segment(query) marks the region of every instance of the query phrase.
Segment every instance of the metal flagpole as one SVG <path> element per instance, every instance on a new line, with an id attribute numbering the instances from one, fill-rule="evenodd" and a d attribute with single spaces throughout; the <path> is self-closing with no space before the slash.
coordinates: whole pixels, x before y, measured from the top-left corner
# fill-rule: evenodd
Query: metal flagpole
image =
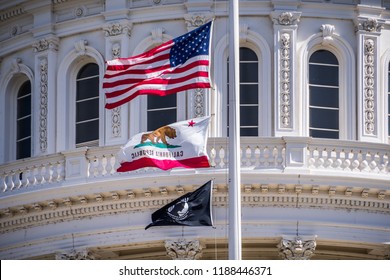
<path id="1" fill-rule="evenodd" d="M 230 0 L 229 17 L 230 26 L 229 43 L 229 172 L 229 243 L 228 247 L 229 251 L 229 259 L 234 260 L 241 260 L 241 190 L 240 185 L 241 181 L 240 164 L 240 124 L 239 77 L 239 0 Z"/>

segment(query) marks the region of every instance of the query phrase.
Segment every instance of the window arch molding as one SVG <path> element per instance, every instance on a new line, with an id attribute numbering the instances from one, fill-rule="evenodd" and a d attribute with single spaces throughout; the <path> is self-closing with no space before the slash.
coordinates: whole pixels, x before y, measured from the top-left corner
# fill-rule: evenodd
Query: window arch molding
<path id="1" fill-rule="evenodd" d="M 11 66 L 9 71 L 5 74 L 3 79 L 0 82 L 0 100 L 1 104 L 0 115 L 0 126 L 4 130 L 0 132 L 3 137 L 0 142 L 0 162 L 5 162 L 17 159 L 16 158 L 16 120 L 17 98 L 18 93 L 23 83 L 30 80 L 31 86 L 31 93 L 32 99 L 31 107 L 32 117 L 31 136 L 34 140 L 34 124 L 36 123 L 34 111 L 34 107 L 35 93 L 33 84 L 34 78 L 33 71 L 26 65 L 15 60 L 15 61 Z M 34 147 L 33 145 L 34 141 L 32 141 L 31 150 L 31 155 L 34 155 Z"/>
<path id="2" fill-rule="evenodd" d="M 303 114 L 300 118 L 302 121 L 303 133 L 304 137 L 309 135 L 309 83 L 308 79 L 309 75 L 309 60 L 311 55 L 318 50 L 325 50 L 329 51 L 335 55 L 339 64 L 339 129 L 340 131 L 339 138 L 346 140 L 354 140 L 356 137 L 356 126 L 357 122 L 356 109 L 356 101 L 357 97 L 356 88 L 356 72 L 354 52 L 350 45 L 335 33 L 331 42 L 324 44 L 324 39 L 321 32 L 312 36 L 304 43 L 299 55 L 301 58 L 300 62 L 301 76 L 301 82 L 300 86 L 302 94 L 299 103 L 302 104 L 302 110 L 297 110 Z"/>
<path id="3" fill-rule="evenodd" d="M 240 47 L 247 47 L 256 53 L 259 63 L 259 79 L 258 81 L 260 85 L 259 94 L 259 100 L 261 100 L 259 107 L 260 114 L 259 124 L 261 124 L 259 136 L 271 136 L 271 130 L 271 72 L 268 68 L 271 64 L 271 51 L 265 39 L 259 34 L 250 30 L 244 33 L 240 33 Z M 219 40 L 214 49 L 214 64 L 213 72 L 214 82 L 214 92 L 212 95 L 212 102 L 211 113 L 215 115 L 215 121 L 214 126 L 211 127 L 211 135 L 218 137 L 226 135 L 225 129 L 227 121 L 227 94 L 223 94 L 227 92 L 227 69 L 225 67 L 229 53 L 228 42 L 229 42 L 228 35 L 226 35 Z"/>
<path id="4" fill-rule="evenodd" d="M 75 49 L 68 53 L 64 58 L 59 67 L 57 81 L 57 124 L 56 129 L 57 141 L 56 146 L 59 151 L 63 150 L 74 149 L 75 147 L 75 112 L 76 90 L 76 81 L 77 75 L 82 68 L 84 66 L 89 63 L 96 63 L 99 68 L 99 146 L 104 145 L 105 141 L 104 142 L 105 113 L 104 109 L 105 101 L 102 89 L 102 82 L 105 69 L 105 65 L 103 57 L 97 50 L 89 46 L 85 46 L 85 50 L 81 53 Z"/>
<path id="5" fill-rule="evenodd" d="M 147 130 L 147 95 L 141 95 L 129 102 L 130 110 L 130 120 L 140 120 L 136 122 L 131 122 L 129 130 L 131 135 Z M 141 54 L 152 48 L 164 43 L 174 38 L 173 36 L 162 33 L 162 30 L 156 30 L 156 32 L 151 32 L 156 34 L 160 31 L 160 36 L 155 36 L 151 35 L 141 40 L 134 50 L 131 56 L 133 56 Z M 186 96 L 183 94 L 177 94 L 177 108 L 185 108 L 186 104 Z M 186 118 L 185 110 L 178 110 L 178 120 Z M 185 34 L 185 31 L 181 33 Z"/>

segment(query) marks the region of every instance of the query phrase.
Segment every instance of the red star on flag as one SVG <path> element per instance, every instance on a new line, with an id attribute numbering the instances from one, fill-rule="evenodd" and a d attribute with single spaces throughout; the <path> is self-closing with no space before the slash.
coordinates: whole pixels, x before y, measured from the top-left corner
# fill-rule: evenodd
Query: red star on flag
<path id="1" fill-rule="evenodd" d="M 192 120 L 188 122 L 188 127 L 193 127 L 195 124 L 196 123 Z"/>

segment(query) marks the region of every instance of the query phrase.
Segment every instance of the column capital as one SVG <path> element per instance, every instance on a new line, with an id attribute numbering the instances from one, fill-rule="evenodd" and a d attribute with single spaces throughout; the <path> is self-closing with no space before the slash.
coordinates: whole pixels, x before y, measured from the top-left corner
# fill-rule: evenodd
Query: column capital
<path id="1" fill-rule="evenodd" d="M 199 259 L 202 255 L 202 247 L 199 241 L 200 240 L 190 240 L 180 239 L 176 241 L 173 241 L 169 240 L 165 241 L 165 246 L 167 253 L 168 257 L 169 256 L 174 260 L 194 260 Z"/>

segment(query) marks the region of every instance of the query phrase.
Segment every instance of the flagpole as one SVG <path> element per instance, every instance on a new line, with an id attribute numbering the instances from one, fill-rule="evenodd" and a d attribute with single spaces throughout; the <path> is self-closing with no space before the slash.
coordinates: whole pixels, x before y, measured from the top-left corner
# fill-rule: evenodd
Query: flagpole
<path id="1" fill-rule="evenodd" d="M 229 172 L 229 246 L 229 259 L 234 260 L 241 260 L 241 195 L 240 148 L 240 114 L 239 67 L 239 0 L 230 0 L 229 17 L 230 26 L 229 43 Z"/>

